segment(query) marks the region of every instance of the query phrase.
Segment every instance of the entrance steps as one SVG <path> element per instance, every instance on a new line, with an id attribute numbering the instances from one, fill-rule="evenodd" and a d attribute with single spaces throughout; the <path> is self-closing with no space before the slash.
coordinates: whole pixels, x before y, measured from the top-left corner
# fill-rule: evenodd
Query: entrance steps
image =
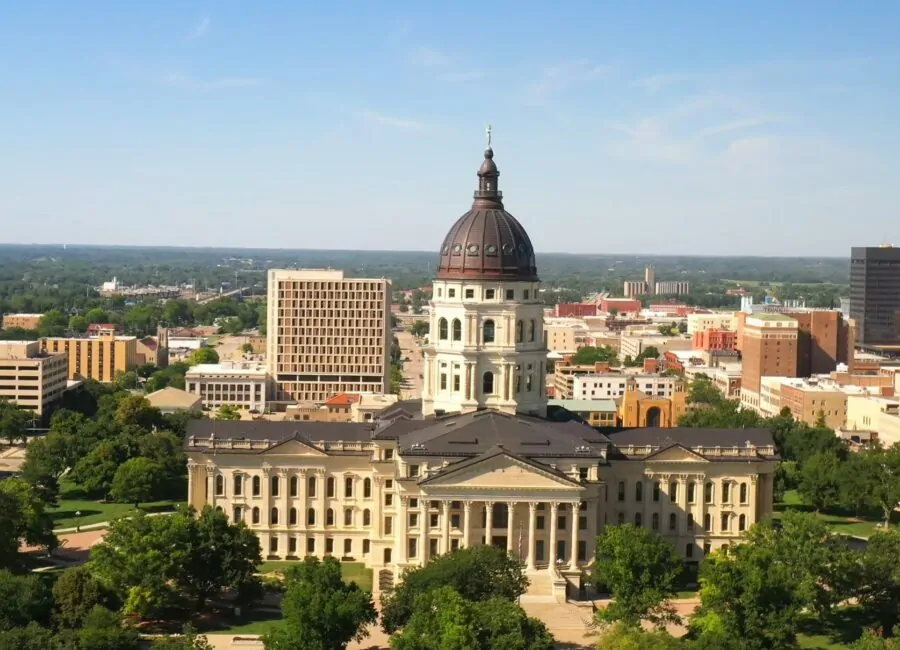
<path id="1" fill-rule="evenodd" d="M 553 581 L 551 575 L 545 570 L 539 570 L 526 573 L 529 583 L 525 593 L 520 598 L 520 602 L 555 602 Z"/>

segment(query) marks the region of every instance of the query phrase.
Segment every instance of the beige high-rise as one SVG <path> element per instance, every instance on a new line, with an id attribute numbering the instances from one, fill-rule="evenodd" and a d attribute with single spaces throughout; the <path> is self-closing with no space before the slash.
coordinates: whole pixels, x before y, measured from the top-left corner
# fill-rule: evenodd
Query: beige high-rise
<path id="1" fill-rule="evenodd" d="M 385 279 L 344 278 L 343 271 L 312 269 L 286 270 L 271 269 L 268 275 L 267 361 L 269 374 L 274 384 L 274 402 L 323 402 L 335 393 L 346 392 L 387 393 L 390 385 L 390 281 Z"/>
<path id="2" fill-rule="evenodd" d="M 67 386 L 67 373 L 68 361 L 65 353 L 49 354 L 41 352 L 39 341 L 0 341 L 0 400 L 8 399 L 21 408 L 33 411 L 39 417 L 46 414 L 50 405 L 60 399 Z"/>

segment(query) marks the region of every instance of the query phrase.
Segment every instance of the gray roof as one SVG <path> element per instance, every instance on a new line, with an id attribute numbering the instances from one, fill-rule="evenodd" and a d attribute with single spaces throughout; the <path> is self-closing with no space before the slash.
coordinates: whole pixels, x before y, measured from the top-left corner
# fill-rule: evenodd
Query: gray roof
<path id="1" fill-rule="evenodd" d="M 686 447 L 720 447 L 743 446 L 749 441 L 753 445 L 760 447 L 775 445 L 771 431 L 763 428 L 735 429 L 672 427 L 674 428 L 648 428 L 626 429 L 606 434 L 613 445 L 632 445 L 669 446 L 673 444 L 680 444 Z"/>
<path id="2" fill-rule="evenodd" d="M 582 484 L 580 482 L 549 465 L 531 460 L 527 458 L 511 452 L 500 446 L 493 446 L 481 455 L 471 457 L 458 462 L 454 463 L 436 475 L 420 480 L 419 484 L 428 484 L 431 480 L 442 479 L 449 475 L 497 456 L 507 456 L 525 464 L 577 486 Z"/>
<path id="3" fill-rule="evenodd" d="M 221 446 L 213 447 L 200 447 L 192 445 L 192 438 L 201 439 L 209 439 L 211 435 L 220 440 L 270 441 L 272 446 L 291 440 L 297 440 L 310 444 L 321 442 L 366 442 L 372 439 L 372 423 L 345 423 L 278 421 L 259 420 L 255 421 L 236 420 L 232 421 L 203 419 L 189 421 L 187 425 L 184 447 L 186 451 L 209 453 L 261 453 L 267 449 L 260 448 L 252 451 L 244 448 L 229 449 Z"/>

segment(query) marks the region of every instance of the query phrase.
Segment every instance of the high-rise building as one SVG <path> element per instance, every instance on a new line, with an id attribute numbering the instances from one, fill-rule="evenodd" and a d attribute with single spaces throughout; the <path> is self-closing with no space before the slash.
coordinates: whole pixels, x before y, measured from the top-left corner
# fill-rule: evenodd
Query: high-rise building
<path id="1" fill-rule="evenodd" d="M 52 404 L 61 398 L 67 386 L 67 359 L 65 353 L 49 354 L 41 351 L 39 341 L 0 341 L 0 399 L 8 399 L 21 408 L 31 410 L 39 417 L 45 415 Z"/>
<path id="2" fill-rule="evenodd" d="M 645 268 L 645 282 L 648 292 L 654 292 L 656 285 L 656 281 L 655 268 L 651 265 L 647 265 Z"/>
<path id="3" fill-rule="evenodd" d="M 106 384 L 115 380 L 117 374 L 126 372 L 135 368 L 138 362 L 136 337 L 118 335 L 113 326 L 100 330 L 97 336 L 82 338 L 60 338 L 54 337 L 41 339 L 41 350 L 52 353 L 63 352 L 68 353 L 69 379 L 92 379 Z"/>
<path id="4" fill-rule="evenodd" d="M 900 345 L 900 249 L 887 245 L 878 247 L 852 247 L 851 252 L 850 279 L 850 317 L 855 321 L 858 345 L 865 346 Z"/>
<path id="5" fill-rule="evenodd" d="M 524 228 L 504 207 L 498 185 L 499 173 L 490 147 L 477 174 L 478 183 L 472 208 L 456 221 L 442 243 L 439 264 L 433 288 L 429 346 L 424 348 L 423 412 L 427 415 L 444 412 L 467 412 L 489 407 L 507 413 L 521 412 L 542 415 L 546 413 L 546 395 L 545 384 L 547 353 L 543 332 L 543 308 L 533 246 Z"/>
<path id="6" fill-rule="evenodd" d="M 814 374 L 826 374 L 835 370 L 840 363 L 853 367 L 854 326 L 844 319 L 840 311 L 832 310 L 809 310 L 799 312 L 791 311 L 783 312 L 798 322 L 798 350 L 797 377 L 808 377 Z"/>
<path id="7" fill-rule="evenodd" d="M 283 403 L 306 402 L 323 402 L 336 393 L 389 393 L 390 381 L 390 281 L 383 279 L 345 278 L 341 270 L 272 270 L 268 274 L 267 362 L 269 375 L 274 384 L 274 401 Z"/>
<path id="8" fill-rule="evenodd" d="M 747 315 L 743 326 L 742 355 L 742 377 L 741 400 L 744 405 L 756 409 L 760 408 L 760 381 L 763 376 L 797 377 L 798 347 L 798 323 L 794 318 L 781 314 L 763 314 Z"/>

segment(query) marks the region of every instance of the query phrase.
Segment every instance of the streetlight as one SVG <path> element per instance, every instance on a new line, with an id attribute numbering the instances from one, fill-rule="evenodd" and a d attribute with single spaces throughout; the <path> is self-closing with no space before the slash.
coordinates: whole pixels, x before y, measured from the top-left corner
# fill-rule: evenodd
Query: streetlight
<path id="1" fill-rule="evenodd" d="M 76 532 L 80 532 L 80 525 L 81 511 L 77 510 L 75 514 L 76 518 Z"/>

